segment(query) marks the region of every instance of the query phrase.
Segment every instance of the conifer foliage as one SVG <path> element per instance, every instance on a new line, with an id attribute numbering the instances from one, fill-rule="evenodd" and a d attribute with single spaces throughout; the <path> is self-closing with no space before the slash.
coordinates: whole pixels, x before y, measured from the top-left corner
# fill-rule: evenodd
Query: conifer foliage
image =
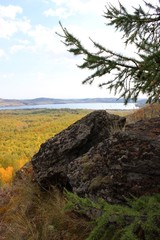
<path id="1" fill-rule="evenodd" d="M 66 45 L 68 51 L 75 55 L 83 55 L 83 61 L 81 65 L 78 65 L 79 68 L 91 70 L 92 74 L 87 77 L 82 83 L 92 83 L 95 78 L 109 75 L 109 79 L 99 84 L 99 86 L 105 86 L 112 91 L 113 89 L 116 94 L 120 94 L 120 98 L 124 98 L 124 102 L 127 104 L 129 100 L 137 101 L 137 99 L 140 93 L 147 94 L 147 103 L 160 102 L 160 4 L 153 5 L 144 1 L 145 7 L 143 8 L 140 6 L 133 8 L 133 12 L 129 13 L 127 9 L 120 3 L 118 8 L 109 3 L 105 8 L 104 17 L 107 21 L 106 26 L 112 25 L 117 31 L 123 32 L 123 36 L 122 40 L 126 45 L 133 44 L 136 50 L 136 55 L 129 53 L 130 57 L 118 53 L 103 46 L 99 43 L 91 39 L 91 42 L 95 48 L 95 52 L 90 51 L 82 45 L 81 41 L 78 39 L 65 28 L 60 23 L 63 33 L 58 35 L 62 38 L 62 42 Z"/>
<path id="2" fill-rule="evenodd" d="M 94 219 L 94 215 L 96 213 L 100 216 L 93 221 L 93 228 L 86 240 L 118 240 L 149 240 L 153 239 L 155 240 L 159 240 L 160 232 L 159 224 L 160 222 L 160 194 L 156 194 L 152 196 L 143 196 L 139 198 L 126 199 L 127 205 L 114 204 L 110 204 L 101 199 L 99 199 L 96 203 L 87 198 L 81 198 L 75 194 L 67 192 L 66 191 L 66 195 L 68 200 L 67 210 L 72 210 L 76 211 L 81 214 L 87 214 Z"/>

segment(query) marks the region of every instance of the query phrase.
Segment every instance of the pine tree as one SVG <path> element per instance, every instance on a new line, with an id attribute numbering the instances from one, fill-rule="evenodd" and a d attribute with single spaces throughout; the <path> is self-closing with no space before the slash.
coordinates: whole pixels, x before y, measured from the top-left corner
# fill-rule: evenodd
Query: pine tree
<path id="1" fill-rule="evenodd" d="M 63 38 L 62 42 L 65 44 L 69 51 L 75 55 L 83 55 L 83 61 L 81 65 L 78 65 L 79 68 L 92 70 L 92 74 L 87 77 L 82 83 L 92 83 L 95 78 L 108 74 L 111 79 L 98 85 L 100 86 L 104 86 L 111 91 L 114 90 L 115 94 L 120 94 L 120 98 L 124 99 L 126 105 L 130 99 L 136 102 L 140 93 L 147 94 L 147 103 L 160 102 L 160 6 L 145 2 L 145 10 L 140 6 L 136 8 L 133 8 L 133 13 L 129 13 L 125 7 L 120 2 L 118 8 L 110 4 L 107 5 L 104 13 L 104 17 L 107 21 L 107 26 L 111 25 L 117 30 L 123 33 L 123 40 L 126 45 L 133 44 L 136 46 L 137 53 L 136 57 L 129 57 L 115 52 L 90 39 L 96 50 L 94 53 L 85 48 L 78 39 L 60 24 L 63 31 L 63 34 L 56 33 Z"/>

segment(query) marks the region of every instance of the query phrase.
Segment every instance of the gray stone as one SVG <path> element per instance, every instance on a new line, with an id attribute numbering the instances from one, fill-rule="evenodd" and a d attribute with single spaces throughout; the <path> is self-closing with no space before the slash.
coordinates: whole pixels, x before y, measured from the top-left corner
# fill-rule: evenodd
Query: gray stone
<path id="1" fill-rule="evenodd" d="M 66 187 L 71 190 L 72 188 L 69 178 L 68 179 L 69 174 L 68 170 L 78 166 L 79 162 L 79 157 L 87 153 L 90 149 L 94 147 L 105 139 L 111 135 L 112 129 L 119 129 L 123 127 L 125 123 L 125 118 L 120 117 L 115 115 L 109 115 L 105 110 L 95 111 L 89 114 L 66 129 L 47 141 L 41 145 L 39 152 L 33 156 L 32 160 L 33 169 L 35 173 L 36 179 L 40 186 L 44 189 L 48 189 L 52 184 L 56 185 L 60 188 Z M 74 180 L 76 177 L 79 173 L 77 169 L 77 172 L 74 172 Z"/>
<path id="2" fill-rule="evenodd" d="M 160 118 L 151 119 L 137 122 L 137 123 L 125 126 L 125 132 L 123 128 L 125 122 L 125 118 L 109 114 L 105 111 L 94 111 L 68 128 L 47 141 L 41 146 L 39 152 L 33 156 L 32 161 L 33 168 L 36 180 L 42 189 L 47 190 L 53 185 L 61 189 L 65 188 L 76 193 L 80 196 L 85 197 L 87 196 L 93 199 L 100 197 L 111 203 L 125 203 L 125 197 L 148 195 L 160 192 Z"/>

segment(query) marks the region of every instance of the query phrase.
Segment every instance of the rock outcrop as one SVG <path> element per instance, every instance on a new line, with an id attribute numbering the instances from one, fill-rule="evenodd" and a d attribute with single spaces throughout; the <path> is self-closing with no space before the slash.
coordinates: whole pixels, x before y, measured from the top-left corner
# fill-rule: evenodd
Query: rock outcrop
<path id="1" fill-rule="evenodd" d="M 125 202 L 125 197 L 133 196 L 138 196 L 160 192 L 160 118 L 152 119 L 138 122 L 134 124 L 128 125 L 123 129 L 125 122 L 125 118 L 109 114 L 105 111 L 95 111 L 88 115 L 54 137 L 42 144 L 39 151 L 32 159 L 32 164 L 36 179 L 41 188 L 45 190 L 55 185 L 61 189 L 65 188 L 76 193 L 81 196 L 87 196 L 93 199 L 98 197 L 102 197 L 109 202 L 114 203 L 121 203 Z"/>
<path id="2" fill-rule="evenodd" d="M 105 139 L 110 137 L 112 131 L 116 128 L 123 128 L 126 119 L 118 116 L 109 114 L 105 111 L 95 111 L 90 114 L 86 116 L 52 138 L 43 144 L 42 144 L 40 149 L 38 153 L 32 158 L 33 169 L 36 175 L 36 179 L 42 188 L 46 189 L 52 184 L 59 186 L 60 188 L 66 187 L 69 191 L 72 187 L 68 178 L 68 165 L 74 160 L 76 165 L 76 159 L 77 159 L 87 153 L 90 149 L 94 147 L 98 144 Z"/>

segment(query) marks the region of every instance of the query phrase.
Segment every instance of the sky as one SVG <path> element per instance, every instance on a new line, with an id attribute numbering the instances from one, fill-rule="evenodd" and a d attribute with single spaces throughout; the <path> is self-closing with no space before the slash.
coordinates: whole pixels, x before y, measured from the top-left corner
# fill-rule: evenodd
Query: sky
<path id="1" fill-rule="evenodd" d="M 41 97 L 56 98 L 85 98 L 112 97 L 115 95 L 104 88 L 102 89 L 98 87 L 100 80 L 98 79 L 91 85 L 87 84 L 83 85 L 82 81 L 89 75 L 88 71 L 77 68 L 77 64 L 81 63 L 83 59 L 71 55 L 61 41 L 61 38 L 55 32 L 62 33 L 59 23 L 59 21 L 72 33 L 82 41 L 83 45 L 90 48 L 91 44 L 89 37 L 104 45 L 110 49 L 122 53 L 126 51 L 123 45 L 120 34 L 115 32 L 114 28 L 105 26 L 106 20 L 103 16 L 105 9 L 105 5 L 111 2 L 114 6 L 118 6 L 118 0 L 27 0 L 0 0 L 0 98 L 11 99 L 29 99 Z M 120 0 L 123 5 L 132 11 L 133 7 L 143 4 L 143 0 Z M 127 53 L 134 51 L 132 46 L 127 49 Z M 151 1 L 156 3 L 156 0 Z"/>

